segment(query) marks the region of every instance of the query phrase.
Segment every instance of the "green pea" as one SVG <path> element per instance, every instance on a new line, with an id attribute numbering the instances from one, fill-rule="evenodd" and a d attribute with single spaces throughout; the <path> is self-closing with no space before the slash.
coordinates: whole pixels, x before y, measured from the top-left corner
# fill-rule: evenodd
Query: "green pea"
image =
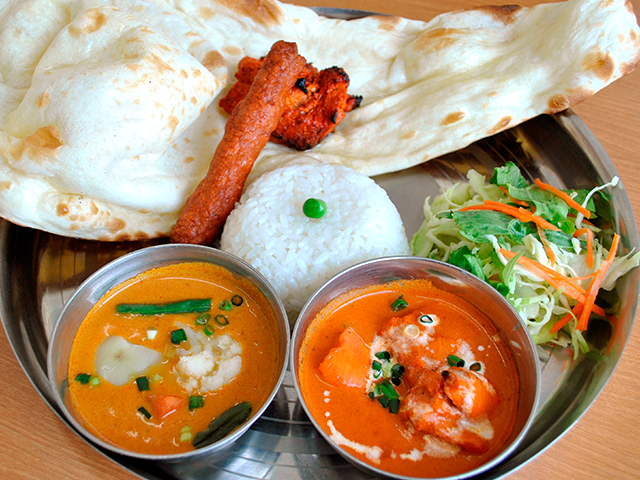
<path id="1" fill-rule="evenodd" d="M 307 217 L 312 218 L 320 218 L 326 214 L 327 208 L 327 203 L 320 199 L 310 198 L 304 202 L 303 207 L 303 212 Z"/>

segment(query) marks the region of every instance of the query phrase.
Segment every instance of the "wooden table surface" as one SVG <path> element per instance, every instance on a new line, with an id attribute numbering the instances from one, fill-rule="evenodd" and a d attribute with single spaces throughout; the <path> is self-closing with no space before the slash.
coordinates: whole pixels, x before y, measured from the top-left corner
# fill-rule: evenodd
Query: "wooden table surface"
<path id="1" fill-rule="evenodd" d="M 623 479 L 640 478 L 640 329 L 635 328 L 619 365 L 603 392 L 577 424 L 550 447 L 508 477 L 514 480 L 552 478 L 556 480 Z M 0 329 L 0 463 L 0 479 L 101 479 L 130 480 L 138 478 L 96 451 L 73 433 L 47 406 L 30 383 L 11 350 L 4 330 Z M 640 182 L 637 177 L 640 165 L 640 70 L 619 80 L 574 109 L 592 131 L 610 156 L 626 188 L 636 215 L 640 214 Z M 321 6 L 359 9 L 399 15 L 414 19 L 427 20 L 442 12 L 488 3 L 480 0 L 314 0 L 303 0 L 292 3 Z M 640 0 L 630 0 L 636 12 L 640 12 Z M 520 5 L 529 6 L 542 2 L 527 0 Z M 492 3 L 510 3 L 498 0 Z"/>

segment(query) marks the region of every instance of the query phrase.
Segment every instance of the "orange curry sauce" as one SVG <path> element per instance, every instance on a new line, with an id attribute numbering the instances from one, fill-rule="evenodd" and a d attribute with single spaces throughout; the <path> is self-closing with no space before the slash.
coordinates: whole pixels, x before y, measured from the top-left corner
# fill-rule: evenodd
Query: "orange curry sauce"
<path id="1" fill-rule="evenodd" d="M 278 377 L 279 341 L 276 319 L 266 299 L 248 280 L 239 278 L 226 269 L 212 264 L 195 262 L 172 265 L 147 271 L 113 288 L 94 306 L 81 325 L 73 343 L 68 374 L 70 395 L 74 406 L 84 421 L 88 430 L 105 441 L 126 450 L 149 454 L 172 454 L 193 450 L 191 441 L 180 441 L 181 433 L 187 430 L 195 434 L 206 429 L 213 419 L 234 405 L 246 401 L 251 403 L 253 412 L 257 411 L 268 398 Z M 190 392 L 204 397 L 203 408 L 189 409 L 189 395 L 176 381 L 174 369 L 179 357 L 170 337 L 178 321 L 200 332 L 205 327 L 194 323 L 201 313 L 154 315 L 116 314 L 116 305 L 123 303 L 164 303 L 203 298 L 212 298 L 209 323 L 213 328 L 213 335 L 229 334 L 242 347 L 242 366 L 239 374 L 226 385 L 210 393 Z M 101 342 L 111 335 L 118 335 L 133 343 L 153 349 L 162 354 L 162 362 L 144 373 L 149 379 L 149 390 L 140 392 L 134 379 L 122 386 L 116 386 L 103 379 L 96 385 L 84 384 L 74 380 L 80 372 L 96 376 L 95 353 Z M 162 418 L 154 412 L 151 396 L 170 395 L 182 398 L 180 408 Z M 224 312 L 218 308 L 222 300 L 230 300 L 234 294 L 243 297 L 243 304 Z M 222 327 L 212 320 L 218 314 L 226 315 L 229 323 Z M 149 339 L 147 333 L 148 328 L 157 328 L 156 338 Z M 148 419 L 137 410 L 143 406 L 152 416 Z"/>
<path id="2" fill-rule="evenodd" d="M 326 433 L 351 455 L 381 470 L 407 476 L 432 477 L 450 476 L 474 469 L 496 456 L 512 432 L 516 416 L 519 391 L 518 373 L 506 340 L 486 316 L 462 298 L 437 288 L 425 280 L 405 280 L 348 292 L 331 301 L 310 324 L 301 348 L 297 369 L 302 395 L 312 415 Z M 393 413 L 368 395 L 373 382 L 380 382 L 382 377 L 375 379 L 370 368 L 366 386 L 352 378 L 360 375 L 362 361 L 357 358 L 359 349 L 351 336 L 340 335 L 354 330 L 370 351 L 365 361 L 370 365 L 379 358 L 374 355 L 384 348 L 404 363 L 405 373 L 394 387 L 400 398 L 399 413 Z M 486 426 L 489 421 L 492 432 L 488 440 L 462 428 L 461 433 L 451 434 L 452 418 L 430 418 L 431 409 L 441 408 L 457 413 L 457 395 L 466 390 L 452 388 L 444 395 L 434 387 L 452 381 L 457 372 L 489 384 L 493 395 L 479 395 L 470 409 L 471 421 Z M 465 366 L 452 367 L 450 354 L 465 360 Z M 391 306 L 401 296 L 407 305 L 395 312 Z M 428 325 L 417 321 L 428 313 L 434 321 Z M 349 352 L 340 358 L 339 346 L 341 341 Z M 349 365 L 340 372 L 340 360 Z M 486 436 L 487 428 L 478 430 Z M 469 416 L 465 414 L 461 426 Z"/>

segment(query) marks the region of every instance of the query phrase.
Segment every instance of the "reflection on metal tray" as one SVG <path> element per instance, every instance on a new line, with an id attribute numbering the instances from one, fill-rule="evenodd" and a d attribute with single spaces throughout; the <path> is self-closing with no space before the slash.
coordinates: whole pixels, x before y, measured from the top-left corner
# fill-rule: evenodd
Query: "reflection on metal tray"
<path id="1" fill-rule="evenodd" d="M 0 317 L 16 355 L 35 387 L 53 409 L 57 410 L 46 376 L 46 358 L 48 339 L 58 313 L 80 283 L 97 269 L 111 260 L 130 251 L 167 240 L 139 243 L 105 243 L 71 239 L 24 228 L 2 221 L 0 225 Z M 408 235 L 413 235 L 422 221 L 422 207 L 424 199 L 465 178 L 466 172 L 472 168 L 490 175 L 494 167 L 510 160 L 518 164 L 531 181 L 535 177 L 566 187 L 590 186 L 610 180 L 617 172 L 605 152 L 580 119 L 570 111 L 556 116 L 543 115 L 505 132 L 478 142 L 462 150 L 405 171 L 378 177 L 376 181 L 387 190 L 402 215 Z M 102 451 L 113 460 L 141 477 L 151 479 L 299 478 L 366 478 L 365 474 L 354 468 L 328 446 L 309 422 L 297 398 L 290 374 L 272 403 L 263 415 L 223 459 L 170 464 L 135 460 Z M 633 270 L 620 284 L 621 305 L 620 328 L 612 339 L 610 329 L 590 330 L 591 339 L 609 347 L 609 356 L 600 363 L 584 356 L 575 362 L 560 349 L 541 351 L 543 389 L 540 410 L 533 428 L 517 452 L 505 462 L 479 477 L 485 479 L 498 478 L 518 467 L 544 449 L 567 430 L 589 407 L 612 374 L 630 333 L 637 307 L 639 271 Z M 629 201 L 624 188 L 612 191 L 617 229 L 622 235 L 622 251 L 639 248 L 637 229 Z"/>

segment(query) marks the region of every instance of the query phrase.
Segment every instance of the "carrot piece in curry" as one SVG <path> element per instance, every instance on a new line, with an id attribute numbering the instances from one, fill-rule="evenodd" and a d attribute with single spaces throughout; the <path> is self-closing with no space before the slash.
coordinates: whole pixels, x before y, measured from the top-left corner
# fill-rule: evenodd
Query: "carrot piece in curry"
<path id="1" fill-rule="evenodd" d="M 158 418 L 163 418 L 174 412 L 181 407 L 183 401 L 182 397 L 170 395 L 154 395 L 149 397 L 149 401 L 151 405 L 153 411 Z"/>
<path id="2" fill-rule="evenodd" d="M 335 385 L 341 384 L 345 386 L 363 388 L 366 386 L 371 366 L 370 348 L 357 333 L 353 329 L 349 327 L 342 332 L 339 337 L 339 345 L 331 350 L 319 366 L 320 371 L 327 381 Z"/>

